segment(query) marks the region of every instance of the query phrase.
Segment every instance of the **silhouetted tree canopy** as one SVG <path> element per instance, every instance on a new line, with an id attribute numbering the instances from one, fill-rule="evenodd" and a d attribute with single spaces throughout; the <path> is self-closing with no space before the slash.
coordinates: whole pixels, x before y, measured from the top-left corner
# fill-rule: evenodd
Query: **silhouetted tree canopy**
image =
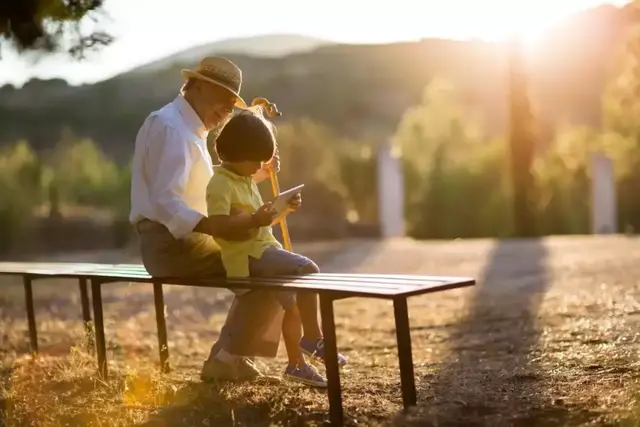
<path id="1" fill-rule="evenodd" d="M 113 40 L 112 36 L 102 31 L 96 31 L 86 34 L 81 31 L 81 23 L 85 17 L 97 21 L 102 11 L 103 0 L 1 0 L 0 5 L 0 37 L 12 43 L 20 53 L 28 51 L 51 52 L 65 51 L 77 58 L 82 58 L 87 49 L 107 45 Z"/>

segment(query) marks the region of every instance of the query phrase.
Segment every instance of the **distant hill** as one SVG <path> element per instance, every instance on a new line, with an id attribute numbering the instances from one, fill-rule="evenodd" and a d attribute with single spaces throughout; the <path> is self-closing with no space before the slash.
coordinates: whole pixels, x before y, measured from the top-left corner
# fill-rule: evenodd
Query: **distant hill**
<path id="1" fill-rule="evenodd" d="M 280 57 L 248 55 L 242 52 L 224 54 L 242 67 L 245 78 L 242 91 L 244 97 L 265 96 L 274 101 L 284 113 L 283 118 L 308 117 L 328 125 L 340 132 L 359 137 L 385 138 L 394 131 L 403 112 L 420 101 L 423 88 L 435 77 L 449 78 L 459 89 L 463 105 L 480 113 L 485 118 L 487 130 L 495 134 L 503 131 L 506 120 L 506 48 L 500 43 L 427 39 L 422 41 L 381 45 L 322 44 L 318 47 Z M 78 133 L 95 139 L 110 153 L 124 160 L 129 158 L 136 132 L 145 116 L 176 96 L 181 81 L 177 61 L 188 57 L 193 64 L 200 56 L 199 47 L 96 84 L 72 87 L 60 80 L 32 80 L 19 91 L 12 86 L 0 87 L 0 143 L 26 138 L 38 149 L 52 146 L 64 126 L 70 126 Z M 547 134 L 560 123 L 599 125 L 601 112 L 601 96 L 611 61 L 631 18 L 627 10 L 611 6 L 602 6 L 578 14 L 555 28 L 529 60 L 532 98 L 544 130 Z M 278 36 L 259 38 L 277 44 Z M 229 42 L 227 46 L 242 46 L 244 41 Z"/>
<path id="2" fill-rule="evenodd" d="M 258 57 L 267 57 L 272 58 L 281 57 L 292 54 L 310 51 L 321 46 L 333 44 L 333 42 L 317 38 L 307 36 L 287 34 L 270 34 L 251 37 L 228 39 L 216 42 L 203 44 L 139 67 L 132 71 L 133 73 L 153 71 L 177 64 L 196 62 L 205 56 L 212 55 L 237 54 Z"/>

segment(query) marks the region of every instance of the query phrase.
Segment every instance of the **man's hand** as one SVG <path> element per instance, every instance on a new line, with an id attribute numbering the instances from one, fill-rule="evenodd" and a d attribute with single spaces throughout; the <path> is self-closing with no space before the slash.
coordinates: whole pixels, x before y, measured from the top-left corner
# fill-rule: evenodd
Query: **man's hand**
<path id="1" fill-rule="evenodd" d="M 267 202 L 257 209 L 253 216 L 254 223 L 259 227 L 269 226 L 273 221 L 278 212 L 272 207 L 272 202 Z"/>
<path id="2" fill-rule="evenodd" d="M 263 167 L 253 176 L 253 180 L 257 183 L 259 183 L 266 179 L 270 177 L 271 170 L 277 173 L 280 171 L 280 162 L 279 155 L 277 147 L 275 153 L 271 160 L 263 165 Z"/>

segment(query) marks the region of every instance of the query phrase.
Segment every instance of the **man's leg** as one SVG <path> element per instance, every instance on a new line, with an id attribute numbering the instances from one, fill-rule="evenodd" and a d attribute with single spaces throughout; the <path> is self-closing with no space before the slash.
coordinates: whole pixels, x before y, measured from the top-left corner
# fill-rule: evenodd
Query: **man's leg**
<path id="1" fill-rule="evenodd" d="M 256 367 L 251 358 L 256 357 L 265 357 L 272 358 L 276 356 L 279 344 L 282 318 L 282 308 L 271 292 L 261 291 L 252 291 L 240 296 L 236 296 L 228 314 L 219 339 L 212 348 L 208 359 L 205 363 L 205 371 L 212 371 L 206 367 L 218 365 L 220 361 L 237 365 L 236 378 L 229 379 L 251 379 L 263 375 Z M 203 380 L 214 379 L 208 372 L 203 372 Z"/>

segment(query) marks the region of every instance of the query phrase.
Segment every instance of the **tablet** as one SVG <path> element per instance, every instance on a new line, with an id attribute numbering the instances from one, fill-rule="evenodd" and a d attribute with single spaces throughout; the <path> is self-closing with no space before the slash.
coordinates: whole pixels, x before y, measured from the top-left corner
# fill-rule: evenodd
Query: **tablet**
<path id="1" fill-rule="evenodd" d="M 273 201 L 273 207 L 278 213 L 279 216 L 286 210 L 289 200 L 294 196 L 302 191 L 304 184 L 302 184 L 297 186 L 280 193 Z"/>

